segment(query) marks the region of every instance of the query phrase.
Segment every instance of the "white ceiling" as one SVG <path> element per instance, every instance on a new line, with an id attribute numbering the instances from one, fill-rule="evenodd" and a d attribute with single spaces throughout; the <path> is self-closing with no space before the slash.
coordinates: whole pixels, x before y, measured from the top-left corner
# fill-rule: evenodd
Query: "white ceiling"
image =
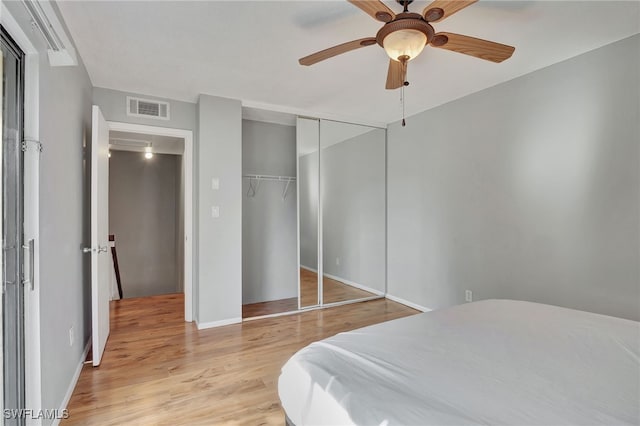
<path id="1" fill-rule="evenodd" d="M 359 38 L 375 35 L 381 24 L 344 0 L 307 1 L 60 1 L 59 7 L 95 86 L 194 102 L 200 93 L 241 99 L 244 106 L 379 125 L 384 125 L 401 117 L 400 92 L 384 90 L 388 59 L 383 50 L 376 45 L 350 52 L 309 67 L 299 66 L 298 58 L 333 45 Z M 406 90 L 406 114 L 411 115 L 624 38 L 640 32 L 640 3 L 636 1 L 482 1 L 435 25 L 436 31 L 456 32 L 516 46 L 514 56 L 500 65 L 452 52 L 429 47 L 409 65 L 408 78 L 411 84 Z M 415 0 L 409 10 L 421 11 L 428 2 Z M 397 12 L 401 9 L 395 1 L 384 2 Z"/>

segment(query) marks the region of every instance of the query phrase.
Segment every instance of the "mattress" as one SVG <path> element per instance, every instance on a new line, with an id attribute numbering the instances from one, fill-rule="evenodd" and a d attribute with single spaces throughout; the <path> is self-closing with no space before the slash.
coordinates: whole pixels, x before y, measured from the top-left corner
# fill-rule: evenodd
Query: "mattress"
<path id="1" fill-rule="evenodd" d="M 283 366 L 278 385 L 279 395 L 288 419 L 295 425 L 451 425 L 490 424 L 495 425 L 640 424 L 640 322 L 529 302 L 502 300 L 486 300 L 399 319 L 340 334 L 311 344 L 298 352 Z"/>

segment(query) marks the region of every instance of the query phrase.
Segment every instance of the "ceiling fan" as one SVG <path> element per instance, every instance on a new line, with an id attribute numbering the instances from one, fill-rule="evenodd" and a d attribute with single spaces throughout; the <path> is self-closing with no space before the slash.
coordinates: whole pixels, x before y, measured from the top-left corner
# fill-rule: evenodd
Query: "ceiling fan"
<path id="1" fill-rule="evenodd" d="M 379 0 L 347 0 L 351 3 L 384 24 L 374 37 L 361 38 L 320 51 L 299 59 L 299 64 L 308 66 L 340 54 L 363 47 L 377 44 L 384 48 L 390 58 L 386 84 L 386 89 L 396 89 L 406 85 L 407 63 L 419 55 L 427 44 L 433 47 L 454 51 L 498 63 L 510 58 L 516 48 L 511 46 L 458 34 L 446 32 L 436 33 L 431 23 L 438 22 L 471 5 L 479 0 L 436 0 L 424 8 L 422 14 L 408 12 L 408 6 L 414 0 L 395 0 L 404 7 L 403 13 L 396 14 Z"/>

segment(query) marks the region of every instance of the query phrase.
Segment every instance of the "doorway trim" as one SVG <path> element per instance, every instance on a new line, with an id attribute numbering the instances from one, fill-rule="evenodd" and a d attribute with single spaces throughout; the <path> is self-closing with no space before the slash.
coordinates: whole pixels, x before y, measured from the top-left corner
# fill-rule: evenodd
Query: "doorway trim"
<path id="1" fill-rule="evenodd" d="M 193 237 L 193 216 L 194 212 L 193 203 L 193 175 L 194 171 L 193 156 L 193 131 L 187 130 L 111 121 L 107 121 L 108 126 L 110 131 L 115 131 L 141 133 L 159 136 L 164 136 L 180 138 L 184 140 L 184 153 L 183 157 L 184 177 L 184 266 L 184 294 L 185 298 L 184 315 L 186 322 L 193 322 L 193 246 L 194 242 Z"/>

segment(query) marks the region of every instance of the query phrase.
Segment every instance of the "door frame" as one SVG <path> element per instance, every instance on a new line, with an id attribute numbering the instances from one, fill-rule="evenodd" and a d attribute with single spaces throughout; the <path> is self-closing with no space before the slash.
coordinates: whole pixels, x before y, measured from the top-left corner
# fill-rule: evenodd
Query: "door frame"
<path id="1" fill-rule="evenodd" d="M 25 406 L 34 410 L 40 410 L 42 406 L 40 331 L 40 304 L 39 231 L 39 165 L 25 165 L 25 180 L 29 172 L 30 188 L 24 187 L 24 224 L 25 240 L 34 238 L 34 274 L 32 278 L 34 285 L 33 290 L 25 291 L 25 336 Z M 29 37 L 3 3 L 0 12 L 0 23 L 11 36 L 25 54 L 24 87 L 24 132 L 23 139 L 27 141 L 39 142 L 39 53 Z M 41 419 L 30 419 L 30 424 L 37 425 L 41 424 Z"/>
<path id="2" fill-rule="evenodd" d="M 184 308 L 184 317 L 186 322 L 193 322 L 193 252 L 194 247 L 193 230 L 193 216 L 194 212 L 193 203 L 193 175 L 194 171 L 193 156 L 193 132 L 190 130 L 135 124 L 122 122 L 106 121 L 110 131 L 115 131 L 139 133 L 180 138 L 184 140 L 183 168 L 184 172 L 184 189 L 183 193 L 184 213 L 184 297 L 185 301 Z"/>

